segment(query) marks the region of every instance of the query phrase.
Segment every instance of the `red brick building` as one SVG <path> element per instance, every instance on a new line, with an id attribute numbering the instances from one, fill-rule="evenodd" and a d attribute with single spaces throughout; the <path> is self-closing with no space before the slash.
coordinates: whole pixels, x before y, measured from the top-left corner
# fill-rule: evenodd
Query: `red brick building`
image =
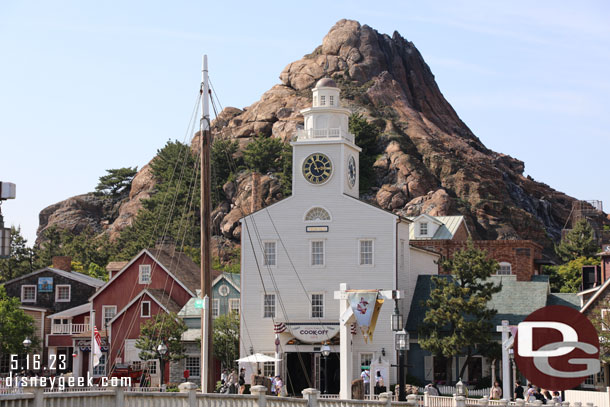
<path id="1" fill-rule="evenodd" d="M 454 253 L 467 247 L 467 240 L 470 235 L 463 216 L 453 216 L 435 217 L 424 214 L 417 217 L 410 218 L 413 222 L 410 234 L 410 244 L 437 252 L 446 258 L 452 257 Z M 550 263 L 543 259 L 542 253 L 543 247 L 530 240 L 476 240 L 472 242 L 476 248 L 487 251 L 489 257 L 498 261 L 500 267 L 497 274 L 516 275 L 518 281 L 529 281 L 533 275 L 541 274 L 541 266 Z"/>

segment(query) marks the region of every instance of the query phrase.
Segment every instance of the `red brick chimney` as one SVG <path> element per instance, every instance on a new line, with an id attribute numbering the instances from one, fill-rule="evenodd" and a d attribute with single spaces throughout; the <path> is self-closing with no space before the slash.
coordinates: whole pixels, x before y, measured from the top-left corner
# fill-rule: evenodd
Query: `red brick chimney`
<path id="1" fill-rule="evenodd" d="M 71 257 L 69 256 L 54 256 L 52 259 L 52 266 L 53 268 L 69 272 L 71 271 Z"/>

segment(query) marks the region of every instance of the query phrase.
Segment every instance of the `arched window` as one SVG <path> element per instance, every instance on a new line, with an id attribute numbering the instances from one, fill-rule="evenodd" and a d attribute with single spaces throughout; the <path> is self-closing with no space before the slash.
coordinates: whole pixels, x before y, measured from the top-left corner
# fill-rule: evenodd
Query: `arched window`
<path id="1" fill-rule="evenodd" d="M 305 216 L 305 221 L 329 221 L 330 219 L 330 214 L 324 209 L 320 207 L 315 207 L 311 209 L 310 209 Z"/>
<path id="2" fill-rule="evenodd" d="M 497 273 L 499 275 L 511 275 L 512 273 L 512 268 L 510 263 L 506 262 L 501 262 L 500 261 L 499 266 Z"/>

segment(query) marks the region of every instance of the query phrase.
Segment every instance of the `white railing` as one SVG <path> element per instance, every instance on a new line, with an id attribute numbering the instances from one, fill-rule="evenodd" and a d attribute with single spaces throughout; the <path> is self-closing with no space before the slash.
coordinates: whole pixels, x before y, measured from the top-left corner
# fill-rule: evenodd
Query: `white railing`
<path id="1" fill-rule="evenodd" d="M 56 324 L 52 325 L 51 330 L 51 334 L 78 334 L 86 332 L 90 332 L 90 328 L 89 324 L 74 324 L 68 323 L 70 324 Z"/>
<path id="2" fill-rule="evenodd" d="M 452 397 L 436 396 L 427 396 L 427 402 L 426 407 L 454 407 L 454 401 Z"/>
<path id="3" fill-rule="evenodd" d="M 328 128 L 326 129 L 304 129 L 298 130 L 296 134 L 298 140 L 309 139 L 337 138 L 342 138 L 354 142 L 354 135 L 348 132 L 344 132 L 341 128 Z"/>
<path id="4" fill-rule="evenodd" d="M 610 388 L 606 388 L 606 391 L 591 391 L 569 390 L 565 390 L 565 400 L 571 403 L 578 402 L 582 403 L 583 407 L 587 403 L 592 403 L 598 407 L 610 407 Z"/>
<path id="5" fill-rule="evenodd" d="M 491 392 L 491 388 L 477 389 L 472 389 L 468 388 L 468 396 L 480 397 L 489 396 Z M 450 396 L 456 394 L 456 390 L 455 386 L 437 385 L 439 391 L 441 395 Z M 418 389 L 422 394 L 425 390 L 425 388 L 419 387 Z"/>

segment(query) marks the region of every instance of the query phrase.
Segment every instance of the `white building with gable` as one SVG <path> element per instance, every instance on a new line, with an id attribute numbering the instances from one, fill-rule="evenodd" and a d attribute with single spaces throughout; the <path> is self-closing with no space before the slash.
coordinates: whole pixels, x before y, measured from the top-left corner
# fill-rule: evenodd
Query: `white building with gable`
<path id="1" fill-rule="evenodd" d="M 349 110 L 340 106 L 340 90 L 332 79 L 324 78 L 319 81 L 313 91 L 313 106 L 303 110 L 305 129 L 297 131 L 293 143 L 292 196 L 241 219 L 241 302 L 241 329 L 240 354 L 242 358 L 256 352 L 279 357 L 282 362 L 258 364 L 265 375 L 280 374 L 291 394 L 300 394 L 303 388 L 315 387 L 333 394 L 339 393 L 339 300 L 335 300 L 333 293 L 338 290 L 341 283 L 347 283 L 350 289 L 404 290 L 406 299 L 399 301 L 400 310 L 406 320 L 418 274 L 436 274 L 438 256 L 421 249 L 409 249 L 409 220 L 359 200 L 359 149 L 348 129 Z M 352 336 L 352 378 L 359 378 L 363 366 L 380 366 L 386 385 L 397 382 L 395 369 L 388 366 L 396 363 L 393 332 L 390 327 L 391 315 L 394 309 L 394 301 L 386 301 L 381 310 L 372 342 L 366 343 L 359 330 Z M 323 343 L 330 343 L 331 353 L 325 362 L 320 352 Z M 247 370 L 246 381 L 255 367 L 243 365 Z"/>

